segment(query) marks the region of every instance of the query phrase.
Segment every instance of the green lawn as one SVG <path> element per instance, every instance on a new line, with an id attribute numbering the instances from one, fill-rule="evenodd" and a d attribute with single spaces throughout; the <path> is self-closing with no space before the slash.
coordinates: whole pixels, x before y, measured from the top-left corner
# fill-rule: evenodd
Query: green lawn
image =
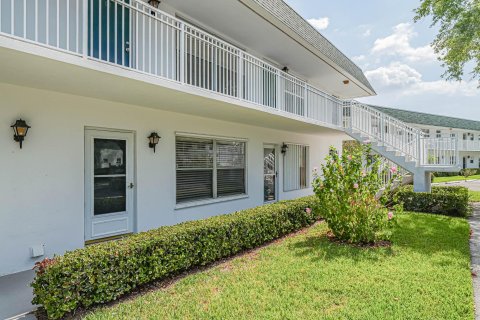
<path id="1" fill-rule="evenodd" d="M 434 177 L 434 178 L 433 182 L 436 183 L 447 182 L 460 181 L 464 181 L 466 177 L 462 176 L 451 176 L 449 177 Z M 473 175 L 469 177 L 468 176 L 467 180 L 480 179 L 480 175 Z"/>
<path id="2" fill-rule="evenodd" d="M 480 202 L 480 191 L 475 191 L 469 190 L 469 195 L 471 203 L 472 202 Z"/>
<path id="3" fill-rule="evenodd" d="M 474 313 L 468 240 L 469 236 L 469 227 L 466 220 L 426 214 L 405 214 L 398 217 L 398 225 L 391 248 L 361 249 L 329 242 L 325 236 L 326 224 L 319 224 L 299 234 L 199 273 L 185 277 L 172 285 L 116 305 L 95 310 L 85 317 L 90 320 L 103 319 L 432 319 L 473 319 Z"/>

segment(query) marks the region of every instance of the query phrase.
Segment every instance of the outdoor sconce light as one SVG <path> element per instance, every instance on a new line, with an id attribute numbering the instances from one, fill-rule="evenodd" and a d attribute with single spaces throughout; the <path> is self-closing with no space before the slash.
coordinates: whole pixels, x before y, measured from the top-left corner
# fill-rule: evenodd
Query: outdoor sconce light
<path id="1" fill-rule="evenodd" d="M 282 154 L 286 154 L 286 153 L 288 149 L 288 145 L 284 143 L 283 143 L 281 147 L 281 152 Z"/>
<path id="2" fill-rule="evenodd" d="M 19 142 L 20 146 L 20 149 L 22 149 L 22 145 L 25 138 L 28 132 L 29 128 L 32 128 L 28 125 L 27 125 L 26 121 L 21 119 L 18 119 L 11 127 L 14 131 L 14 141 Z"/>
<path id="3" fill-rule="evenodd" d="M 160 2 L 159 0 L 148 0 L 149 5 L 158 9 Z"/>
<path id="4" fill-rule="evenodd" d="M 149 146 L 151 149 L 152 147 L 155 154 L 156 145 L 158 144 L 158 143 L 161 137 L 155 132 L 152 132 L 148 138 L 149 140 Z"/>

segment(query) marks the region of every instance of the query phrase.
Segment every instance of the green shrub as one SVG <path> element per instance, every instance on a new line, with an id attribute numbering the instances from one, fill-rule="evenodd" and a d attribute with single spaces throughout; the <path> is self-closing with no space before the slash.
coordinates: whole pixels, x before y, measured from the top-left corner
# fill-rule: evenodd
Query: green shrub
<path id="1" fill-rule="evenodd" d="M 359 145 L 355 148 L 345 150 L 340 157 L 333 147 L 330 153 L 313 182 L 314 191 L 322 205 L 322 215 L 335 237 L 341 240 L 353 243 L 372 243 L 382 240 L 388 240 L 391 234 L 391 228 L 393 224 L 393 213 L 386 206 L 393 181 L 397 178 L 396 167 L 388 168 L 377 155 L 372 155 L 370 145 Z M 383 179 L 389 169 L 392 173 L 392 177 L 385 186 Z"/>
<path id="2" fill-rule="evenodd" d="M 461 171 L 457 171 L 459 172 L 434 172 L 433 171 L 432 176 L 437 177 L 449 177 L 462 175 Z"/>
<path id="3" fill-rule="evenodd" d="M 471 210 L 469 203 L 469 194 L 467 188 L 459 186 L 432 186 L 432 193 L 417 193 L 413 191 L 413 186 L 406 186 L 399 188 L 394 197 L 396 203 L 403 203 L 404 209 L 409 211 L 433 213 L 452 216 L 467 217 Z"/>
<path id="4" fill-rule="evenodd" d="M 315 196 L 279 202 L 226 215 L 164 227 L 133 235 L 125 239 L 98 244 L 79 249 L 51 259 L 46 259 L 37 265 L 36 276 L 32 285 L 35 296 L 33 302 L 42 305 L 49 318 L 56 319 L 80 307 L 86 307 L 115 300 L 138 286 L 176 274 L 196 266 L 202 266 L 245 250 L 250 249 L 312 224 L 319 218 L 316 210 L 309 210 L 317 204 Z"/>
<path id="5" fill-rule="evenodd" d="M 462 170 L 461 169 L 461 174 L 465 179 L 466 180 L 471 176 L 472 176 L 478 173 L 478 169 L 467 168 Z"/>

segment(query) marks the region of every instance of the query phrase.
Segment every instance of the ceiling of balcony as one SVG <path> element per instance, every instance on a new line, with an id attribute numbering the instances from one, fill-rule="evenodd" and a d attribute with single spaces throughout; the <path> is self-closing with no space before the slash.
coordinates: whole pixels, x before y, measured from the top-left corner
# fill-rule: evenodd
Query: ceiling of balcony
<path id="1" fill-rule="evenodd" d="M 280 29 L 281 25 L 271 17 L 259 13 L 261 8 L 252 9 L 240 1 L 224 0 L 211 0 L 207 1 L 189 0 L 164 0 L 161 5 L 161 9 L 184 18 L 238 46 L 261 58 L 274 63 L 280 68 L 287 66 L 292 74 L 296 75 L 322 90 L 328 93 L 344 99 L 371 95 L 375 94 L 357 79 L 321 54 L 296 38 L 292 34 L 288 34 Z M 348 84 L 344 84 L 344 80 L 349 80 Z"/>

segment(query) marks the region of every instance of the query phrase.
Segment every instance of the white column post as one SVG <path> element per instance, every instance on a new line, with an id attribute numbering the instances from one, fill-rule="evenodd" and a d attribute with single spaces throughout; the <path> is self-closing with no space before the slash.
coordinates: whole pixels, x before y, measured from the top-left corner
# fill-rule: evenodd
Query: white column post
<path id="1" fill-rule="evenodd" d="M 82 35 L 83 39 L 82 44 L 82 52 L 83 58 L 87 58 L 89 54 L 88 46 L 89 40 L 90 35 L 88 31 L 88 18 L 89 14 L 88 9 L 88 1 L 91 1 L 89 0 L 83 0 L 82 3 L 83 4 L 82 9 Z M 93 19 L 93 17 L 90 18 Z"/>
<path id="2" fill-rule="evenodd" d="M 239 99 L 243 99 L 243 75 L 244 57 L 243 53 L 240 49 L 239 51 L 237 69 L 237 96 Z"/>
<path id="3" fill-rule="evenodd" d="M 180 57 L 178 62 L 180 66 L 179 70 L 180 74 L 178 78 L 180 82 L 180 83 L 184 84 L 185 82 L 185 56 L 186 58 L 185 49 L 185 32 L 184 23 L 180 22 L 179 24 L 180 32 L 179 43 L 180 41 L 179 53 Z"/>

